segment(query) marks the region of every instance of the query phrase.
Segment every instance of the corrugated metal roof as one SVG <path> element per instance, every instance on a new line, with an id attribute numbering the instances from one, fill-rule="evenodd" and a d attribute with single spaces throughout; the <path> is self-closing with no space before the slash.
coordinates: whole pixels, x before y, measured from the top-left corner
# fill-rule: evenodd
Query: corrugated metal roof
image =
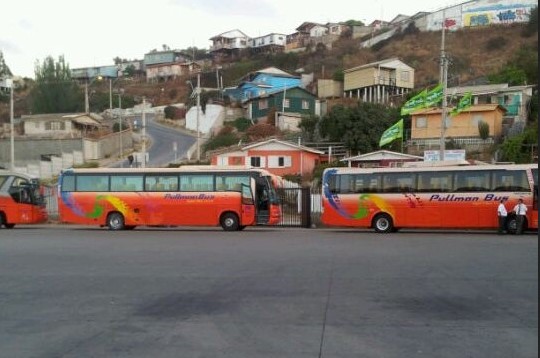
<path id="1" fill-rule="evenodd" d="M 370 161 L 391 160 L 410 159 L 414 159 L 423 160 L 423 157 L 402 153 L 385 150 L 377 151 L 351 157 L 340 160 L 344 162 L 349 161 Z"/>
<path id="2" fill-rule="evenodd" d="M 503 107 L 497 104 L 483 104 L 479 105 L 475 105 L 468 108 L 461 113 L 467 112 L 494 111 L 498 106 L 502 111 L 506 112 L 507 110 Z M 442 112 L 442 108 L 430 108 L 428 109 L 424 109 L 416 111 L 411 113 L 411 115 L 430 114 L 438 114 Z M 451 110 L 453 109 L 451 108 L 447 108 L 447 114 Z"/>

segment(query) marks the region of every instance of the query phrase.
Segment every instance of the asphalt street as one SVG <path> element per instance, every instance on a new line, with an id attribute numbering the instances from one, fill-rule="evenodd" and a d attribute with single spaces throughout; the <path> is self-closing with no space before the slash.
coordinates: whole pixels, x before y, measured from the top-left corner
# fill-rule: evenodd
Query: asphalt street
<path id="1" fill-rule="evenodd" d="M 538 241 L 536 235 L 500 236 L 486 232 L 450 232 L 406 231 L 385 235 L 364 231 L 325 229 L 248 228 L 241 232 L 225 232 L 218 228 L 138 228 L 132 231 L 114 232 L 99 228 L 55 225 L 37 225 L 0 231 L 0 357 L 285 357 L 502 357 L 538 357 Z"/>

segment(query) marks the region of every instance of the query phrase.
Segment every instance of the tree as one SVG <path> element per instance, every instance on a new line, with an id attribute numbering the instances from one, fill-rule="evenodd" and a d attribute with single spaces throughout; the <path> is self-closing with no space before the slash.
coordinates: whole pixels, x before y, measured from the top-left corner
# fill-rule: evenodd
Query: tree
<path id="1" fill-rule="evenodd" d="M 379 104 L 367 103 L 360 103 L 355 107 L 347 107 L 340 105 L 334 106 L 330 112 L 321 119 L 320 126 L 320 135 L 331 141 L 336 141 L 343 142 L 346 147 L 352 151 L 366 153 L 379 149 L 379 141 L 383 132 L 399 120 L 399 108 L 390 108 Z M 404 124 L 404 128 L 408 127 Z"/>
<path id="2" fill-rule="evenodd" d="M 31 92 L 31 109 L 33 113 L 68 113 L 82 111 L 84 105 L 83 96 L 83 92 L 73 80 L 69 66 L 65 61 L 63 56 L 60 56 L 57 62 L 49 55 L 41 65 L 37 61 L 35 67 L 35 85 Z"/>
<path id="3" fill-rule="evenodd" d="M 485 141 L 489 136 L 489 132 L 490 128 L 488 123 L 484 121 L 479 121 L 478 124 L 478 129 L 480 138 Z"/>
<path id="4" fill-rule="evenodd" d="M 508 161 L 518 163 L 531 163 L 531 146 L 538 145 L 538 121 L 536 120 L 532 125 L 528 126 L 526 130 L 521 134 L 507 139 L 500 146 L 502 161 Z"/>
<path id="5" fill-rule="evenodd" d="M 2 51 L 0 51 L 0 81 L 4 78 L 8 78 L 12 76 L 12 72 L 11 71 L 5 62 Z M 0 101 L 9 101 L 9 96 L 10 96 L 8 91 L 0 91 Z"/>
<path id="6" fill-rule="evenodd" d="M 306 140 L 311 141 L 315 140 L 316 133 L 318 125 L 320 119 L 318 116 L 314 115 L 310 115 L 308 116 L 303 116 L 298 126 L 302 131 L 303 136 Z"/>
<path id="7" fill-rule="evenodd" d="M 12 76 L 12 72 L 11 71 L 5 62 L 3 54 L 1 50 L 0 51 L 0 79 L 3 78 L 10 77 Z"/>

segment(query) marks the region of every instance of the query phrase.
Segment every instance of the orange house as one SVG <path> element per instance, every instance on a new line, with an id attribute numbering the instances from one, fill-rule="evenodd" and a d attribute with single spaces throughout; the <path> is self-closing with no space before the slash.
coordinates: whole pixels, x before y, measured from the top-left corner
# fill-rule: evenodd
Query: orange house
<path id="1" fill-rule="evenodd" d="M 238 149 L 214 154 L 211 155 L 211 165 L 242 165 L 248 167 L 256 167 L 263 168 L 276 175 L 282 176 L 287 175 L 306 175 L 311 174 L 316 165 L 320 162 L 324 152 L 300 145 L 289 142 L 276 139 L 272 139 L 261 142 L 250 144 Z"/>
<path id="2" fill-rule="evenodd" d="M 503 107 L 497 104 L 485 104 L 472 106 L 455 116 L 449 116 L 450 109 L 447 111 L 445 137 L 455 139 L 480 139 L 478 124 L 483 121 L 489 125 L 489 136 L 488 141 L 491 142 L 502 135 L 502 127 L 503 117 L 506 111 Z M 419 144 L 433 140 L 438 140 L 441 136 L 441 128 L 442 108 L 432 108 L 413 112 L 411 115 L 411 133 L 410 140 Z"/>

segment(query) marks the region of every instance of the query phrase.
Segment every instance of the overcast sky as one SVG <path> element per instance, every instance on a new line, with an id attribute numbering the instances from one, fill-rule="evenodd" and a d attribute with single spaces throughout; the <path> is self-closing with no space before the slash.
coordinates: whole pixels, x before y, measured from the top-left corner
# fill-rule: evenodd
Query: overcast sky
<path id="1" fill-rule="evenodd" d="M 111 65 L 115 57 L 130 59 L 144 59 L 144 54 L 154 49 L 161 50 L 165 44 L 173 49 L 183 49 L 193 46 L 206 49 L 211 45 L 210 38 L 221 33 L 237 29 L 252 37 L 275 33 L 291 34 L 305 21 L 321 23 L 360 20 L 367 24 L 377 19 L 389 21 L 399 14 L 412 15 L 420 11 L 432 12 L 441 8 L 465 2 L 457 0 L 332 0 L 328 1 L 298 0 L 156 0 L 144 2 L 121 0 L 93 0 L 89 1 L 65 0 L 11 0 L 4 3 L 0 26 L 0 49 L 8 66 L 15 75 L 34 78 L 35 61 L 42 63 L 47 56 L 51 56 L 56 60 L 62 55 L 71 68 Z"/>

